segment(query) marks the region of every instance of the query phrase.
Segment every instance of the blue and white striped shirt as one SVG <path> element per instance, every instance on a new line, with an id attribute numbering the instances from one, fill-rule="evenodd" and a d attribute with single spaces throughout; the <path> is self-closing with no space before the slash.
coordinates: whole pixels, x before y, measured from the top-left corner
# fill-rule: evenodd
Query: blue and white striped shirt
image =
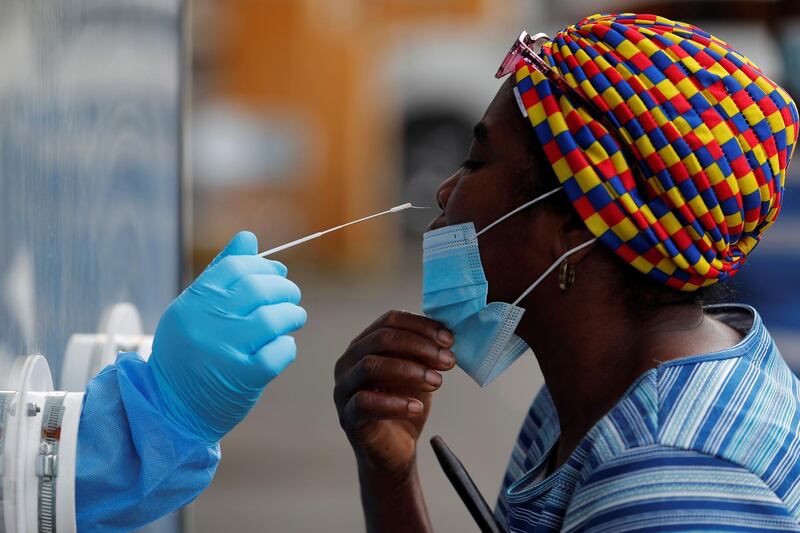
<path id="1" fill-rule="evenodd" d="M 559 425 L 556 411 L 546 387 L 537 395 L 522 428 L 507 470 L 496 511 L 499 520 L 512 532 L 551 531 L 555 530 L 605 532 L 656 531 L 800 531 L 800 383 L 787 366 L 755 310 L 742 304 L 706 308 L 718 318 L 746 334 L 740 343 L 728 350 L 669 361 L 643 374 L 612 409 L 588 432 L 568 461 L 549 476 L 542 476 L 559 437 Z"/>

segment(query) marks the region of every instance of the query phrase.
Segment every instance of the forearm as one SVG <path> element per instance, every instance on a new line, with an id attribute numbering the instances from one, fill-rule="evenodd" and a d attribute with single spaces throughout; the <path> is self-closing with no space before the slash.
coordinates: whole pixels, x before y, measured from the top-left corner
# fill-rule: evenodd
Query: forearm
<path id="1" fill-rule="evenodd" d="M 75 487 L 78 530 L 83 532 L 131 530 L 154 520 L 184 505 L 194 499 L 211 482 L 219 457 L 219 446 L 205 444 L 174 425 L 164 416 L 162 401 L 155 387 L 146 363 L 134 354 L 122 354 L 114 365 L 105 369 L 88 384 L 78 435 L 78 460 Z"/>
<path id="2" fill-rule="evenodd" d="M 399 475 L 389 475 L 376 473 L 368 466 L 359 464 L 359 476 L 367 533 L 424 533 L 433 531 L 427 511 L 424 498 L 415 462 L 413 467 L 406 473 Z"/>

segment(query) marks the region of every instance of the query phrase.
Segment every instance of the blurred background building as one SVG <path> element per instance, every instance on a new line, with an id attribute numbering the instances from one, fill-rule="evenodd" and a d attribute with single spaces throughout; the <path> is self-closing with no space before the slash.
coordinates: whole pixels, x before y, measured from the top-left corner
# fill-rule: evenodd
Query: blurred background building
<path id="1" fill-rule="evenodd" d="M 419 0 L 197 0 L 193 1 L 194 79 L 190 133 L 194 181 L 193 256 L 197 272 L 237 229 L 248 228 L 257 233 L 262 249 L 405 201 L 436 207 L 432 192 L 464 159 L 473 127 L 499 86 L 492 74 L 519 30 L 554 32 L 587 15 L 602 11 L 627 10 L 655 13 L 696 24 L 735 45 L 794 94 L 800 97 L 800 4 L 792 0 L 755 1 Z M 288 251 L 280 257 L 303 290 L 310 323 L 298 336 L 299 358 L 293 367 L 268 389 L 252 416 L 223 443 L 223 461 L 211 488 L 193 505 L 192 522 L 195 531 L 358 531 L 363 529 L 354 460 L 338 424 L 332 398 L 334 362 L 354 336 L 388 308 L 419 310 L 421 235 L 435 210 L 370 223 Z M 542 380 L 533 357 L 526 357 L 487 390 L 480 390 L 457 370 L 446 376 L 425 435 L 441 434 L 459 454 L 490 502 L 495 498 L 519 424 Z M 737 280 L 738 299 L 757 305 L 791 365 L 800 367 L 800 166 L 795 162 L 788 180 L 784 211 Z M 423 480 L 434 524 L 441 531 L 476 530 L 423 440 L 419 449 Z M 763 279 L 781 280 L 765 286 Z"/>

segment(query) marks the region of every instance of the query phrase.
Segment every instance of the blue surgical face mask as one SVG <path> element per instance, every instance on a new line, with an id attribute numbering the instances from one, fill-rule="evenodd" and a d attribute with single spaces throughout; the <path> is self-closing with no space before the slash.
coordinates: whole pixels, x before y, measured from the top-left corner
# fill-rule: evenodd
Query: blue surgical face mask
<path id="1" fill-rule="evenodd" d="M 515 209 L 476 233 L 472 222 L 445 227 L 425 233 L 423 239 L 423 313 L 433 319 L 441 322 L 453 332 L 456 340 L 453 349 L 459 366 L 482 387 L 496 378 L 529 348 L 525 341 L 514 334 L 525 310 L 518 305 L 530 292 L 568 256 L 592 244 L 597 239 L 592 239 L 568 251 L 555 262 L 512 304 L 501 302 L 487 303 L 488 286 L 479 252 L 478 237 L 501 222 L 541 200 L 559 191 L 559 187 Z"/>

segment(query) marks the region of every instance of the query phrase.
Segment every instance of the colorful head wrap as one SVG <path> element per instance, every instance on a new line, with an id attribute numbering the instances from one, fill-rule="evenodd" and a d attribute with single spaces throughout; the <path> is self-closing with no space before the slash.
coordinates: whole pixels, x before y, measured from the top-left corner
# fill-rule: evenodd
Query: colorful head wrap
<path id="1" fill-rule="evenodd" d="M 589 109 L 574 96 L 566 97 L 547 77 L 520 61 L 515 75 L 520 98 L 554 171 L 580 216 L 593 234 L 635 268 L 674 288 L 690 291 L 733 276 L 779 213 L 787 168 L 798 136 L 798 111 L 788 93 L 765 76 L 751 61 L 724 42 L 691 25 L 651 15 L 619 14 L 591 16 L 561 31 L 542 50 L 543 57 L 568 84 L 594 103 L 598 110 Z M 599 111 L 606 116 L 599 121 L 595 115 Z M 614 124 L 612 135 L 604 124 Z"/>

